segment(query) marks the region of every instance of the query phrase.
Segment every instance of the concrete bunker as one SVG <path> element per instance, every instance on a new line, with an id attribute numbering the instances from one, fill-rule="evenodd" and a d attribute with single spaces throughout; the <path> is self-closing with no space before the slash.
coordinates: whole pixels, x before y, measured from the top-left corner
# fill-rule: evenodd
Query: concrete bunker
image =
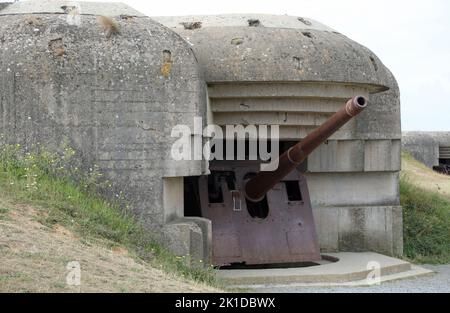
<path id="1" fill-rule="evenodd" d="M 290 16 L 252 15 L 236 15 L 168 17 L 153 17 L 158 21 L 177 32 L 192 45 L 208 87 L 208 124 L 217 124 L 224 128 L 228 125 L 240 124 L 249 125 L 276 124 L 280 126 L 280 154 L 298 140 L 304 138 L 334 113 L 350 98 L 359 94 L 368 98 L 371 106 L 341 129 L 309 156 L 296 170 L 273 189 L 284 189 L 284 202 L 301 203 L 308 194 L 308 190 L 302 190 L 302 180 L 308 180 L 314 223 L 311 219 L 305 223 L 316 227 L 321 252 L 370 250 L 392 255 L 402 255 L 402 212 L 399 202 L 398 182 L 400 166 L 400 118 L 398 86 L 392 74 L 371 51 L 330 28 L 311 19 Z M 202 216 L 202 211 L 197 207 L 212 208 L 222 213 L 225 202 L 233 203 L 231 207 L 238 211 L 246 206 L 244 198 L 235 196 L 235 184 L 242 182 L 250 167 L 255 174 L 259 163 L 248 159 L 232 164 L 218 160 L 210 161 L 210 177 L 192 177 L 185 180 L 185 215 Z M 239 228 L 217 226 L 212 216 L 213 260 L 220 264 L 224 260 L 245 260 L 242 244 L 245 239 Z M 250 218 L 245 218 L 244 223 L 256 218 L 266 227 L 272 227 L 276 220 L 267 211 L 266 204 L 261 207 L 248 210 Z M 259 258 L 251 262 L 267 262 L 262 240 L 254 239 L 244 247 L 258 246 Z M 283 246 L 288 246 L 292 254 L 298 254 L 297 247 L 290 239 L 298 237 L 282 229 L 284 237 Z M 201 28 L 187 28 L 182 25 L 197 23 Z M 214 246 L 214 242 L 224 242 L 220 249 Z"/>
<path id="2" fill-rule="evenodd" d="M 195 116 L 203 116 L 206 112 L 204 82 L 200 76 L 196 59 L 190 47 L 179 35 L 124 4 L 44 0 L 16 2 L 0 9 L 0 132 L 3 143 L 18 144 L 31 151 L 38 142 L 47 149 L 60 150 L 65 142 L 76 151 L 76 158 L 81 161 L 84 171 L 97 166 L 113 187 L 105 193 L 114 200 L 120 194 L 139 221 L 154 231 L 160 241 L 177 254 L 190 255 L 196 264 L 205 259 L 203 252 L 203 233 L 207 234 L 209 222 L 201 219 L 183 219 L 183 176 L 206 174 L 207 166 L 203 161 L 171 161 L 170 150 L 174 139 L 170 136 L 173 125 L 192 122 Z"/>
<path id="3" fill-rule="evenodd" d="M 402 136 L 402 149 L 408 152 L 415 158 L 423 163 L 428 167 L 433 169 L 438 172 L 445 174 L 450 175 L 450 132 L 430 132 L 410 131 L 408 132 L 404 132 Z"/>
<path id="4" fill-rule="evenodd" d="M 149 18 L 122 4 L 43 0 L 0 6 L 0 72 L 1 106 L 0 132 L 5 143 L 18 143 L 31 150 L 37 141 L 51 149 L 58 149 L 67 140 L 85 169 L 96 165 L 113 185 L 109 197 L 121 192 L 138 219 L 154 232 L 162 243 L 176 254 L 187 256 L 193 266 L 234 258 L 243 260 L 242 241 L 246 234 L 238 227 L 218 229 L 214 218 L 206 218 L 201 209 L 210 206 L 222 210 L 225 202 L 232 203 L 232 212 L 244 212 L 263 227 L 276 225 L 278 239 L 291 255 L 298 255 L 316 241 L 314 258 L 318 251 L 376 251 L 391 255 L 402 254 L 402 217 L 398 189 L 398 174 L 400 166 L 400 128 L 398 88 L 394 78 L 373 53 L 330 28 L 310 19 L 286 16 L 246 15 Z M 287 210 L 296 208 L 299 213 L 310 202 L 309 214 L 299 223 L 311 230 L 305 232 L 283 228 L 290 218 L 278 219 L 271 214 L 271 196 L 254 206 L 236 191 L 239 185 L 258 174 L 260 161 L 246 158 L 232 163 L 198 160 L 174 161 L 169 153 L 176 138 L 170 137 L 173 127 L 182 123 L 194 128 L 196 116 L 202 118 L 202 124 L 258 126 L 272 124 L 280 126 L 279 155 L 291 148 L 296 141 L 304 138 L 341 108 L 344 102 L 356 95 L 361 95 L 369 99 L 371 106 L 329 138 L 275 188 Z M 265 243 L 248 236 L 246 246 L 263 253 Z M 268 263 L 274 260 L 262 253 L 253 263 Z M 233 140 L 230 144 L 251 146 L 250 140 Z M 214 246 L 217 236 L 230 246 Z M 195 133 L 194 137 L 203 141 L 202 135 Z M 296 240 L 303 235 L 302 246 Z"/>

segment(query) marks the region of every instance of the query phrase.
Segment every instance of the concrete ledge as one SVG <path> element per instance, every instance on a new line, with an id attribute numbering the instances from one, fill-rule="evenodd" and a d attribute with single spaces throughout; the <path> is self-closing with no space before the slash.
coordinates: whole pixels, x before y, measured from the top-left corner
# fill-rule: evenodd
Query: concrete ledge
<path id="1" fill-rule="evenodd" d="M 345 252 L 341 253 L 328 254 L 333 257 L 339 258 L 338 262 L 309 267 L 273 269 L 259 269 L 219 270 L 217 275 L 224 283 L 241 287 L 260 288 L 271 285 L 290 284 L 288 285 L 335 286 L 344 285 L 361 286 L 371 284 L 366 279 L 369 274 L 373 271 L 372 262 L 377 262 L 380 266 L 381 282 L 396 279 L 412 277 L 432 273 L 432 271 L 413 266 L 409 262 L 379 254 L 371 252 L 354 253 L 350 252 Z"/>

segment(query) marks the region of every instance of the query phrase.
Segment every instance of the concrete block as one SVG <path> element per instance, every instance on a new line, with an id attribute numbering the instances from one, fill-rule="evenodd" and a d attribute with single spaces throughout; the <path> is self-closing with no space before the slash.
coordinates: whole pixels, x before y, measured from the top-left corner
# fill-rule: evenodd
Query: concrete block
<path id="1" fill-rule="evenodd" d="M 400 171 L 400 158 L 401 154 L 400 147 L 400 140 L 368 140 L 365 142 L 364 163 L 364 171 Z"/>
<path id="2" fill-rule="evenodd" d="M 374 251 L 388 255 L 395 256 L 401 256 L 403 253 L 403 243 L 402 208 L 399 206 L 357 206 L 353 207 L 314 207 L 313 210 L 320 247 L 322 252 L 349 251 Z"/>
<path id="3" fill-rule="evenodd" d="M 339 211 L 335 208 L 330 208 L 323 207 L 319 208 L 314 208 L 313 213 L 319 244 L 321 252 L 337 252 L 339 248 L 338 233 L 339 233 L 338 222 L 338 215 Z"/>
<path id="4" fill-rule="evenodd" d="M 210 265 L 212 261 L 212 225 L 211 220 L 205 218 L 199 217 L 183 217 L 182 220 L 189 221 L 193 222 L 199 226 L 202 232 L 203 252 L 203 264 L 206 266 Z M 192 244 L 197 246 L 201 243 L 197 242 Z"/>
<path id="5" fill-rule="evenodd" d="M 162 227 L 162 240 L 165 247 L 174 254 L 183 258 L 188 266 L 197 267 L 204 267 L 204 249 L 202 229 L 194 222 L 190 221 L 181 220 L 170 222 Z"/>
<path id="6" fill-rule="evenodd" d="M 358 140 L 328 140 L 327 142 L 319 146 L 308 158 L 308 172 L 358 172 L 363 171 L 364 165 L 364 141 Z"/>
<path id="7" fill-rule="evenodd" d="M 355 208 L 338 208 L 338 233 L 339 251 L 352 251 L 356 252 L 360 251 L 364 251 L 368 248 L 365 245 L 365 234 L 364 230 L 365 222 L 365 215 L 364 208 Z"/>
<path id="8" fill-rule="evenodd" d="M 403 210 L 401 206 L 394 206 L 390 212 L 392 215 L 391 219 L 392 231 L 393 256 L 399 256 L 399 257 L 403 255 Z"/>
<path id="9" fill-rule="evenodd" d="M 163 180 L 164 188 L 163 203 L 164 209 L 165 223 L 178 218 L 182 217 L 184 214 L 184 199 L 183 201 L 184 194 L 183 177 L 164 177 Z"/>
<path id="10" fill-rule="evenodd" d="M 305 173 L 308 183 L 311 199 L 313 206 L 369 206 L 392 205 L 399 205 L 399 200 L 398 177 L 398 172 L 365 172 L 343 173 L 331 172 L 329 173 Z"/>
<path id="11" fill-rule="evenodd" d="M 393 244 L 393 232 L 394 228 L 392 217 L 393 210 L 391 208 L 379 207 L 369 207 L 364 210 L 364 223 L 363 227 L 365 246 L 367 250 L 372 251 L 377 251 L 377 252 L 389 255 L 394 255 Z"/>

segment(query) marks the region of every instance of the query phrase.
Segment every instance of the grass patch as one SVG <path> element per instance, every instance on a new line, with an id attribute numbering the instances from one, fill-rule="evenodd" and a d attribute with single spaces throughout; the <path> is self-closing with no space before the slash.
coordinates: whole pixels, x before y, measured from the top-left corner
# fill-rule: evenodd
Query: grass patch
<path id="1" fill-rule="evenodd" d="M 0 207 L 0 220 L 9 220 L 9 218 L 8 214 L 10 211 L 10 209 L 2 207 Z"/>
<path id="2" fill-rule="evenodd" d="M 40 210 L 39 222 L 51 228 L 54 224 L 61 224 L 77 233 L 87 242 L 92 238 L 107 239 L 115 244 L 124 246 L 139 258 L 148 262 L 155 267 L 188 279 L 217 286 L 212 268 L 205 269 L 188 267 L 183 259 L 175 256 L 167 250 L 160 246 L 149 231 L 140 225 L 126 209 L 120 208 L 118 204 L 106 201 L 96 187 L 101 183 L 97 183 L 100 174 L 94 170 L 83 176 L 71 158 L 76 153 L 70 149 L 64 149 L 58 154 L 45 152 L 41 148 L 39 153 L 24 153 L 19 145 L 0 147 L 0 184 L 1 196 L 13 201 L 34 206 Z"/>
<path id="3" fill-rule="evenodd" d="M 1 274 L 0 275 L 0 282 L 4 281 L 9 280 L 20 278 L 25 278 L 27 277 L 26 274 L 18 272 L 11 272 L 13 273 Z"/>
<path id="4" fill-rule="evenodd" d="M 404 255 L 408 258 L 415 262 L 422 263 L 450 263 L 450 200 L 438 193 L 429 191 L 414 184 L 406 175 L 402 175 L 400 181 L 400 198 L 404 213 L 403 217 L 404 231 Z"/>

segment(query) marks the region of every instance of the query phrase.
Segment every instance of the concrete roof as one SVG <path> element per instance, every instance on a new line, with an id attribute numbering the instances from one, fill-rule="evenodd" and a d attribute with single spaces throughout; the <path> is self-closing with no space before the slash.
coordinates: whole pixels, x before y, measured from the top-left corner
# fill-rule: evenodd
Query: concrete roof
<path id="1" fill-rule="evenodd" d="M 283 15 L 243 14 L 232 15 L 202 16 L 153 17 L 152 18 L 182 35 L 192 46 L 202 67 L 207 82 L 258 81 L 262 82 L 275 81 L 316 81 L 364 84 L 373 92 L 386 91 L 392 80 L 392 74 L 370 50 L 328 27 L 312 19 Z"/>
<path id="2" fill-rule="evenodd" d="M 248 20 L 259 20 L 261 25 L 267 28 L 287 28 L 292 29 L 315 30 L 328 31 L 333 32 L 333 29 L 312 19 L 294 16 L 282 15 L 256 14 L 226 14 L 222 15 L 194 15 L 179 17 L 154 17 L 157 19 L 164 22 L 165 25 L 172 28 L 185 28 L 180 22 L 180 17 L 186 22 L 202 21 L 202 27 L 248 27 Z"/>
<path id="3" fill-rule="evenodd" d="M 442 143 L 443 142 L 450 143 L 450 131 L 406 131 L 402 132 L 402 139 L 405 143 L 407 142 L 411 142 L 413 143 L 426 140 L 430 141 L 434 141 Z"/>

